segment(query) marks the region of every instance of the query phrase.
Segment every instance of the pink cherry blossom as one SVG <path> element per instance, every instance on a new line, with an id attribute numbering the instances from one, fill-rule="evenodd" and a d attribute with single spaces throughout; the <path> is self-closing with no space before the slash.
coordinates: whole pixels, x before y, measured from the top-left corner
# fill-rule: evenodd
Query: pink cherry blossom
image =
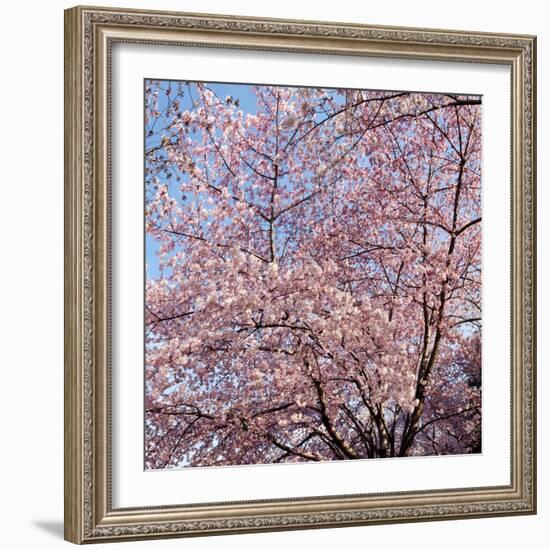
<path id="1" fill-rule="evenodd" d="M 230 93 L 218 94 L 214 84 L 146 81 L 146 231 L 148 245 L 146 293 L 146 467 L 152 469 L 179 467 L 360 459 L 402 456 L 477 453 L 481 448 L 481 99 L 477 96 L 235 85 Z M 244 97 L 253 96 L 255 108 L 244 108 Z"/>

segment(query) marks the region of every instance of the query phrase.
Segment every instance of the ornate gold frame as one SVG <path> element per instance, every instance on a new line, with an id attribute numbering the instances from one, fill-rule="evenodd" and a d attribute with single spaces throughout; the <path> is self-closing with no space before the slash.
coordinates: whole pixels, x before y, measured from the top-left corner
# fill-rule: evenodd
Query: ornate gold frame
<path id="1" fill-rule="evenodd" d="M 527 36 L 236 17 L 103 8 L 77 7 L 65 11 L 65 498 L 65 539 L 77 543 L 293 529 L 521 514 L 532 514 L 536 512 L 535 382 L 536 316 L 535 275 L 536 271 L 535 214 L 535 67 L 536 37 Z M 512 111 L 512 400 L 512 441 L 511 482 L 509 486 L 393 494 L 359 495 L 187 506 L 114 509 L 111 504 L 110 456 L 109 271 L 110 264 L 109 143 L 110 106 L 109 100 L 111 44 L 117 42 L 164 43 L 266 50 L 496 63 L 511 66 Z"/>

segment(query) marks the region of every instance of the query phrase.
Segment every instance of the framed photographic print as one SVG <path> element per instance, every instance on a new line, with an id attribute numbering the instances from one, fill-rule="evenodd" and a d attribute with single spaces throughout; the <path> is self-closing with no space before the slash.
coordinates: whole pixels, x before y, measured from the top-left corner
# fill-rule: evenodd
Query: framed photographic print
<path id="1" fill-rule="evenodd" d="M 535 37 L 527 36 L 101 8 L 74 7 L 65 12 L 65 539 L 76 543 L 535 513 Z"/>

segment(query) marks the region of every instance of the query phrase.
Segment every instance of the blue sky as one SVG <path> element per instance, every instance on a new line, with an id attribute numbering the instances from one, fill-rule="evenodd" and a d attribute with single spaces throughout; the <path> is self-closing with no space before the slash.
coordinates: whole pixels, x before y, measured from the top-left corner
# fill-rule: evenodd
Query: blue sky
<path id="1" fill-rule="evenodd" d="M 229 96 L 239 100 L 239 108 L 244 114 L 255 113 L 257 110 L 257 103 L 256 96 L 252 90 L 253 85 L 247 84 L 223 83 L 225 84 L 213 83 L 206 83 L 209 88 L 217 95 L 222 98 Z M 145 237 L 145 260 L 147 264 L 147 278 L 159 278 L 161 274 L 158 267 L 158 259 L 156 254 L 159 248 L 158 243 L 147 234 Z M 144 130 L 146 138 L 145 145 L 146 150 L 158 144 L 162 133 L 155 134 L 169 122 L 169 119 L 161 116 L 154 126 L 155 135 L 151 136 L 147 135 L 152 124 L 147 125 Z M 160 80 L 161 86 L 165 91 L 169 86 L 173 91 L 174 96 L 178 83 L 186 86 L 187 82 L 182 82 L 165 80 Z M 192 101 L 186 89 L 185 94 L 181 101 L 181 105 L 182 111 L 190 109 Z M 168 96 L 160 92 L 159 97 L 159 110 L 162 112 L 166 107 L 168 103 Z M 177 184 L 175 181 L 171 186 L 171 191 L 176 191 Z M 150 80 L 146 79 L 144 83 L 145 87 L 149 85 Z M 188 82 L 192 86 L 194 82 Z"/>

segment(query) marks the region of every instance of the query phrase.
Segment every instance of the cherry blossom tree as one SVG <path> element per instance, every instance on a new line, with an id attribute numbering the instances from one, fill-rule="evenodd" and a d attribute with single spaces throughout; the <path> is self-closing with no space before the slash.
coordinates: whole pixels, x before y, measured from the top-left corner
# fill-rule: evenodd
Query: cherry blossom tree
<path id="1" fill-rule="evenodd" d="M 178 467 L 363 459 L 401 456 L 476 453 L 481 449 L 481 99 L 476 96 L 401 92 L 232 85 L 233 94 L 221 95 L 219 86 L 202 83 L 146 81 L 146 227 L 148 258 L 146 289 L 146 466 L 151 469 Z M 243 109 L 243 97 L 252 107 Z"/>

